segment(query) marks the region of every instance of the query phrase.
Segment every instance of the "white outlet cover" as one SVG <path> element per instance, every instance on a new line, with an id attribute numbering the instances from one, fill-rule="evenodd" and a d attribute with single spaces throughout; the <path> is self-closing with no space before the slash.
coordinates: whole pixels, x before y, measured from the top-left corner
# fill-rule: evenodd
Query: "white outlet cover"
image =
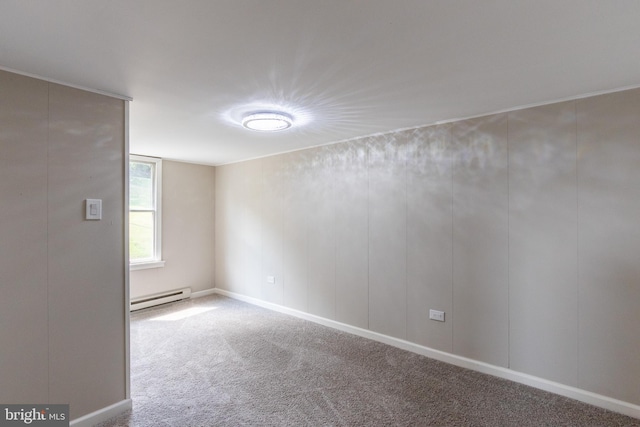
<path id="1" fill-rule="evenodd" d="M 431 309 L 429 311 L 429 319 L 437 321 L 444 322 L 445 320 L 445 312 Z"/>

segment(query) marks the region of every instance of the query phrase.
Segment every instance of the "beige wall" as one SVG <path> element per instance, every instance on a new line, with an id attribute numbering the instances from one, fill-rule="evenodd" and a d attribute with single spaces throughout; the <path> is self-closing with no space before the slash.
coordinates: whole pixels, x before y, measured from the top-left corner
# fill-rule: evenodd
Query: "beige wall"
<path id="1" fill-rule="evenodd" d="M 435 126 L 386 134 L 216 168 L 216 287 L 477 360 L 640 405 L 640 227 L 640 90 L 633 90 Z M 429 308 L 446 311 L 446 323 L 428 320 Z M 276 276 L 275 284 L 265 282 L 268 275 Z"/>
<path id="2" fill-rule="evenodd" d="M 214 288 L 214 265 L 211 261 L 214 257 L 214 194 L 215 176 L 214 167 L 164 160 L 162 167 L 163 172 L 162 195 L 162 256 L 166 263 L 164 267 L 143 270 L 131 271 L 130 276 L 131 299 L 138 297 L 190 286 L 193 292 Z"/>
<path id="3" fill-rule="evenodd" d="M 70 403 L 72 420 L 126 399 L 126 362 L 124 228 L 125 101 L 0 71 L 0 250 L 0 392 L 0 403 Z M 103 216 L 101 221 L 84 221 L 84 200 L 88 198 L 103 199 Z"/>

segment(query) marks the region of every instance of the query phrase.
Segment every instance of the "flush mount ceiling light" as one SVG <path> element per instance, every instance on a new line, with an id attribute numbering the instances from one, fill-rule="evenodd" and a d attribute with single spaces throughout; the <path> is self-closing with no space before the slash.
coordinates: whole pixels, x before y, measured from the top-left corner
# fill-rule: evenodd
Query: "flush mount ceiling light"
<path id="1" fill-rule="evenodd" d="M 260 112 L 250 113 L 243 117 L 242 124 L 245 128 L 256 131 L 260 131 L 271 132 L 285 130 L 291 127 L 293 123 L 293 120 L 291 116 L 282 112 Z"/>

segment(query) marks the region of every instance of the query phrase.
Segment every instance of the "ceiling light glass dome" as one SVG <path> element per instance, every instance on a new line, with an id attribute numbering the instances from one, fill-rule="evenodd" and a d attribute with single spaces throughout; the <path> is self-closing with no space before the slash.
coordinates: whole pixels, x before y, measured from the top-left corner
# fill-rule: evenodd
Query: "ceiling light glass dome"
<path id="1" fill-rule="evenodd" d="M 242 124 L 245 128 L 256 131 L 270 132 L 286 130 L 292 126 L 293 120 L 291 116 L 282 112 L 257 112 L 255 113 L 251 113 L 245 116 L 242 120 Z"/>

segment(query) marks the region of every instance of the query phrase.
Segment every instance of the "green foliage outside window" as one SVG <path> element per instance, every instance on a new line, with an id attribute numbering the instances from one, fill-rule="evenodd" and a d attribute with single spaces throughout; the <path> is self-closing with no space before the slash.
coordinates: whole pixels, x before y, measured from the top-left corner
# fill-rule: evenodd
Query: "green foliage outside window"
<path id="1" fill-rule="evenodd" d="M 149 163 L 131 161 L 129 175 L 130 193 L 130 210 L 143 210 L 140 212 L 130 211 L 129 216 L 129 244 L 130 262 L 154 259 L 154 223 L 155 211 L 154 194 L 155 190 L 154 185 L 154 165 Z"/>

